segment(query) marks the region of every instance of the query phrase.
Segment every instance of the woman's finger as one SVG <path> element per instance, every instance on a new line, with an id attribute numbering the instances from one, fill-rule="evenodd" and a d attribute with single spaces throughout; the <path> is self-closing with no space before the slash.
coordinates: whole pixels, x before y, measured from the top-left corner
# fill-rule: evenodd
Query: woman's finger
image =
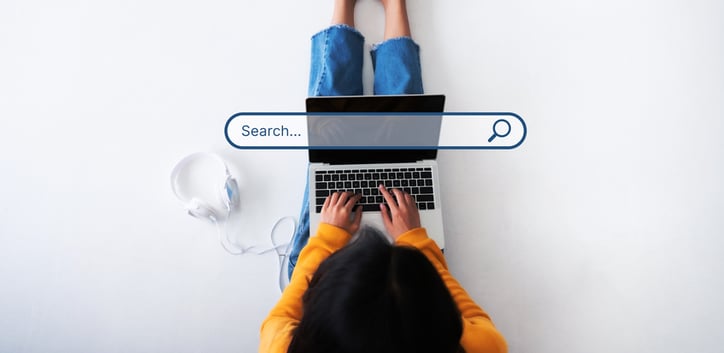
<path id="1" fill-rule="evenodd" d="M 407 210 L 407 205 L 403 191 L 399 189 L 393 189 L 392 191 L 394 194 L 397 201 L 398 207 L 403 210 Z"/>
<path id="2" fill-rule="evenodd" d="M 330 195 L 326 197 L 323 204 L 322 209 L 328 209 L 330 204 L 331 195 Z"/>
<path id="3" fill-rule="evenodd" d="M 353 196 L 349 198 L 345 204 L 345 208 L 348 208 L 351 212 L 353 209 L 355 204 L 361 199 L 362 195 L 356 194 L 353 195 Z"/>
<path id="4" fill-rule="evenodd" d="M 339 198 L 340 197 L 339 192 L 334 192 L 330 197 L 330 199 L 329 206 L 333 206 L 336 205 Z"/>
<path id="5" fill-rule="evenodd" d="M 384 186 L 385 185 L 381 185 L 378 187 L 384 198 L 390 210 L 390 212 L 397 209 L 397 204 L 393 197 L 387 190 Z"/>
<path id="6" fill-rule="evenodd" d="M 346 192 L 341 192 L 338 200 L 337 201 L 337 205 L 342 206 L 344 207 L 350 195 L 350 193 L 345 191 Z"/>
<path id="7" fill-rule="evenodd" d="M 381 215 L 382 217 L 383 223 L 388 232 L 392 229 L 392 221 L 390 213 L 387 206 L 384 204 L 380 204 Z"/>
<path id="8" fill-rule="evenodd" d="M 405 200 L 407 204 L 408 208 L 416 208 L 416 204 L 415 200 L 413 196 L 407 193 L 405 193 Z"/>

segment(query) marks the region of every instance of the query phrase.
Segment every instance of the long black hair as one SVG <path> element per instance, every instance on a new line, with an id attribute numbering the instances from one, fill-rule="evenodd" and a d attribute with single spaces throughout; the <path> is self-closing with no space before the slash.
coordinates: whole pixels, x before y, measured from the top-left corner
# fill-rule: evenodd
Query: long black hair
<path id="1" fill-rule="evenodd" d="M 426 353 L 451 353 L 461 351 L 460 342 L 462 331 L 461 315 L 445 284 L 430 261 L 416 248 L 392 245 L 376 228 L 364 227 L 360 231 L 357 239 L 333 254 L 322 262 L 313 276 L 303 297 L 303 317 L 294 332 L 288 353 Z"/>

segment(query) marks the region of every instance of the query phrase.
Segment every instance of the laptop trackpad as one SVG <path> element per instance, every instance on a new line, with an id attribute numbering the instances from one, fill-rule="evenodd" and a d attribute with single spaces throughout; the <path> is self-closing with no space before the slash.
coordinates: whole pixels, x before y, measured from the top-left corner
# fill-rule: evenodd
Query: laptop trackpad
<path id="1" fill-rule="evenodd" d="M 391 237 L 387 233 L 382 219 L 381 212 L 368 211 L 363 213 L 361 223 L 362 227 L 367 226 L 373 227 L 385 235 L 388 240 L 392 242 Z"/>

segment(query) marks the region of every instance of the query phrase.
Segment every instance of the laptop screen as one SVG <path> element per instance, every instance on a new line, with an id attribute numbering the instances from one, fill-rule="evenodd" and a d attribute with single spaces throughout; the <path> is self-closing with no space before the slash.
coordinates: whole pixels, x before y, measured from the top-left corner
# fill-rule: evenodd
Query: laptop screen
<path id="1" fill-rule="evenodd" d="M 320 129 L 314 127 L 318 118 L 326 122 L 330 121 L 330 113 L 428 113 L 443 112 L 445 95 L 401 95 L 399 96 L 351 96 L 309 97 L 306 101 L 307 113 L 326 113 L 323 118 L 308 116 L 308 124 L 310 128 L 310 145 L 309 154 L 310 162 L 319 162 L 333 164 L 348 164 L 410 162 L 436 158 L 437 149 L 404 148 L 386 149 L 373 148 L 367 149 L 332 149 L 328 148 L 318 149 L 313 148 L 327 144 L 333 145 L 356 146 L 364 145 L 367 140 L 369 146 L 396 146 L 408 139 L 408 146 L 437 146 L 441 117 L 437 116 L 428 116 L 414 117 L 415 123 L 411 129 L 411 124 L 400 123 L 399 119 L 392 119 L 392 123 L 382 124 L 373 123 L 361 124 L 365 122 L 359 118 L 351 119 L 345 116 L 339 117 L 334 129 L 326 129 L 333 132 L 313 134 Z M 373 117 L 379 121 L 385 117 Z"/>

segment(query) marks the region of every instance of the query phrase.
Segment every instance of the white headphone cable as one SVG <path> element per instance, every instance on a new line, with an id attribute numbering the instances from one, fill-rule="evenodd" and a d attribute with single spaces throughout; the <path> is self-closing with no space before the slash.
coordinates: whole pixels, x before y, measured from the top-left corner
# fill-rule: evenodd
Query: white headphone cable
<path id="1" fill-rule="evenodd" d="M 219 239 L 219 242 L 226 252 L 232 255 L 236 255 L 251 254 L 260 255 L 275 251 L 279 259 L 279 274 L 278 281 L 279 287 L 282 292 L 288 283 L 288 276 L 283 276 L 286 273 L 284 265 L 288 263 L 293 235 L 297 227 L 296 218 L 289 216 L 283 217 L 277 220 L 273 226 L 270 234 L 270 238 L 273 246 L 259 251 L 257 246 L 241 247 L 237 252 L 230 249 L 228 245 L 229 241 L 228 224 L 229 217 L 231 212 L 229 211 L 227 215 L 226 222 L 224 222 L 224 232 L 220 223 L 215 221 Z M 285 243 L 277 244 L 277 240 L 275 236 L 277 229 L 283 222 L 290 219 L 292 225 L 290 235 L 284 238 L 289 240 Z"/>

